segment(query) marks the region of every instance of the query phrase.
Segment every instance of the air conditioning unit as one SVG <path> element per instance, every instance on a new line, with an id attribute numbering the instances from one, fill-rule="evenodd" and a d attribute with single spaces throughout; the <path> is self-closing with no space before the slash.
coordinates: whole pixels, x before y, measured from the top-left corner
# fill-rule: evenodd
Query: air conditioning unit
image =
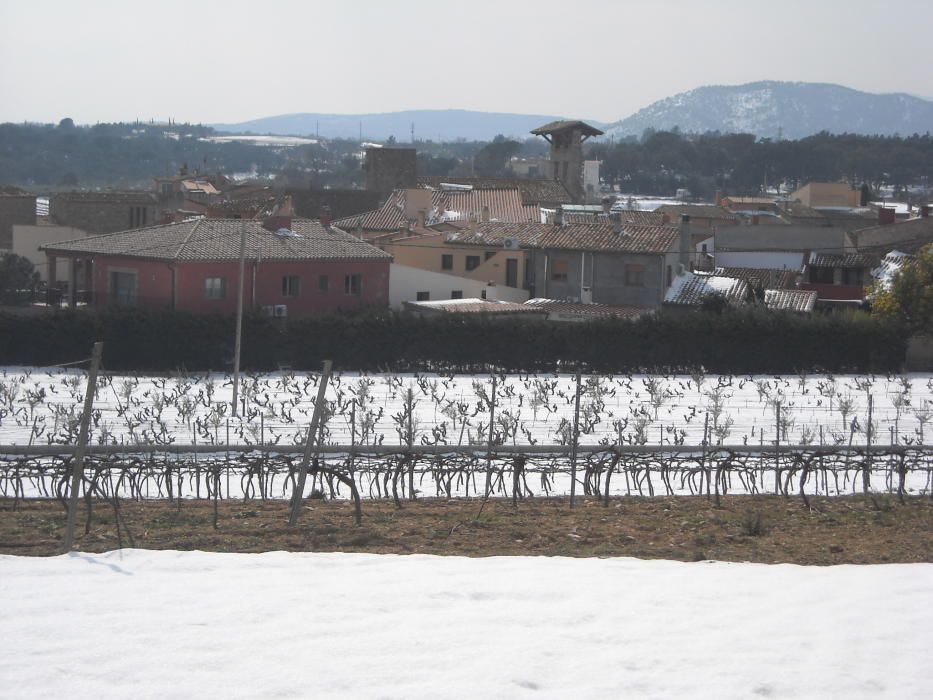
<path id="1" fill-rule="evenodd" d="M 518 250 L 520 246 L 518 238 L 514 237 L 506 237 L 503 242 L 504 249 L 509 250 Z"/>
<path id="2" fill-rule="evenodd" d="M 282 304 L 274 305 L 274 317 L 287 317 L 287 305 Z"/>
<path id="3" fill-rule="evenodd" d="M 267 306 L 262 306 L 261 309 L 262 314 L 266 316 L 272 317 L 275 315 L 274 310 L 274 306 L 269 305 Z"/>

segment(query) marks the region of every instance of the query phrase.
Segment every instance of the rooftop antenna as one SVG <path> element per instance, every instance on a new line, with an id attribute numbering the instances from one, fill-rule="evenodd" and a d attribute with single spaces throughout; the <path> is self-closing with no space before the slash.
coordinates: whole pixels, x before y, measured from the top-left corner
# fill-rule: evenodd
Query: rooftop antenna
<path id="1" fill-rule="evenodd" d="M 411 123 L 411 144 L 414 145 L 415 141 L 415 135 L 414 137 L 415 130 L 415 126 L 413 120 Z"/>

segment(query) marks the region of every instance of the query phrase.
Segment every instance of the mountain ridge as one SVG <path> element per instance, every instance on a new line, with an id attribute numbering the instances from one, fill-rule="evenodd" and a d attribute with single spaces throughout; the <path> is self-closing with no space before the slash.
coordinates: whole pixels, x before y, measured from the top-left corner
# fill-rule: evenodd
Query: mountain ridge
<path id="1" fill-rule="evenodd" d="M 609 123 L 596 120 L 584 120 L 607 132 L 605 138 L 639 136 L 647 129 L 670 130 L 676 127 L 685 132 L 752 133 L 759 137 L 798 139 L 823 131 L 872 135 L 908 135 L 933 131 L 933 102 L 907 93 L 870 93 L 837 84 L 764 80 L 736 85 L 705 85 L 661 99 L 620 120 Z M 527 138 L 531 129 L 562 117 L 556 115 L 489 112 L 460 109 L 412 110 L 359 114 L 297 113 L 270 116 L 242 122 L 209 125 L 221 132 L 311 136 L 319 135 L 323 138 L 359 138 L 383 141 L 393 137 L 400 142 L 409 142 L 413 122 L 415 139 L 454 141 L 460 139 L 489 141 L 499 134 L 514 138 Z"/>
<path id="2" fill-rule="evenodd" d="M 905 93 L 870 93 L 831 83 L 775 81 L 757 81 L 738 85 L 706 85 L 659 100 L 625 118 L 606 126 L 607 135 L 618 137 L 639 136 L 647 129 L 668 130 L 678 127 L 681 131 L 697 133 L 716 131 L 731 133 L 752 133 L 760 137 L 799 139 L 823 131 L 872 135 L 906 135 L 933 131 L 933 102 Z"/>

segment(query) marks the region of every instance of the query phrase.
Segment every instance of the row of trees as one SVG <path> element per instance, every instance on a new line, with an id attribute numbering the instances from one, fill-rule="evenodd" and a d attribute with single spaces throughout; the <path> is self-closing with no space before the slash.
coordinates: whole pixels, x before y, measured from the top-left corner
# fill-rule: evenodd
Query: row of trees
<path id="1" fill-rule="evenodd" d="M 362 186 L 363 174 L 360 167 L 361 145 L 354 140 L 338 139 L 285 148 L 265 146 L 246 142 L 217 142 L 209 140 L 216 133 L 209 127 L 187 124 L 103 124 L 77 128 L 69 118 L 56 125 L 0 123 L 0 182 L 45 187 L 106 186 L 149 186 L 153 177 L 175 173 L 183 162 L 209 172 L 275 174 L 289 186 L 338 187 Z M 748 134 L 720 134 L 686 135 L 678 132 L 648 131 L 640 138 L 617 142 L 591 142 L 586 149 L 587 157 L 602 160 L 602 179 L 629 192 L 671 195 L 684 186 L 698 196 L 711 197 L 716 190 L 738 194 L 758 192 L 763 185 L 783 183 L 790 187 L 812 180 L 831 181 L 842 177 L 877 188 L 882 183 L 898 186 L 928 182 L 933 174 L 933 136 L 889 137 L 820 134 L 796 141 L 760 139 Z M 503 177 L 512 175 L 509 165 L 512 156 L 545 156 L 548 144 L 537 138 L 517 142 L 501 135 L 489 142 L 459 141 L 444 143 L 423 140 L 413 144 L 390 144 L 418 148 L 418 169 L 422 175 Z"/>
<path id="2" fill-rule="evenodd" d="M 618 185 L 626 192 L 673 195 L 677 189 L 685 187 L 696 195 L 711 198 L 716 190 L 737 194 L 754 194 L 765 185 L 784 184 L 792 189 L 809 181 L 834 181 L 846 176 L 851 182 L 866 183 L 874 189 L 883 184 L 905 187 L 912 184 L 929 182 L 933 176 L 933 138 L 929 134 L 906 137 L 865 136 L 852 134 L 834 135 L 823 133 L 795 141 L 758 139 L 749 134 L 721 134 L 687 135 L 676 132 L 648 132 L 641 138 L 615 143 L 594 143 L 588 149 L 588 157 L 602 161 L 601 175 L 605 181 Z"/>

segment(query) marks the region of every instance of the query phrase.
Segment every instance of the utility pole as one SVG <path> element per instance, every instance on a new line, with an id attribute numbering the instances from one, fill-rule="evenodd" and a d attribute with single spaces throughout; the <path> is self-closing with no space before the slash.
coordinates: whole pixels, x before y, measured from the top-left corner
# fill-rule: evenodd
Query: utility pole
<path id="1" fill-rule="evenodd" d="M 306 439 L 305 447 L 296 485 L 292 497 L 291 510 L 289 520 L 290 527 L 296 524 L 300 511 L 307 474 L 315 442 L 318 438 L 319 424 L 324 405 L 326 390 L 332 368 L 332 360 L 324 360 L 323 368 L 311 422 Z"/>
<path id="2" fill-rule="evenodd" d="M 241 222 L 240 226 L 241 234 L 239 260 L 239 271 L 237 304 L 235 349 L 232 406 L 232 413 L 233 417 L 238 417 L 238 406 L 240 375 L 241 347 L 243 304 L 246 239 L 246 222 Z"/>
<path id="3" fill-rule="evenodd" d="M 96 342 L 93 346 L 84 401 L 72 471 L 71 489 L 69 497 L 65 538 L 62 549 L 66 553 L 71 551 L 73 547 L 78 495 L 83 478 L 83 469 L 94 397 L 96 392 L 96 381 L 102 354 L 103 342 Z"/>

